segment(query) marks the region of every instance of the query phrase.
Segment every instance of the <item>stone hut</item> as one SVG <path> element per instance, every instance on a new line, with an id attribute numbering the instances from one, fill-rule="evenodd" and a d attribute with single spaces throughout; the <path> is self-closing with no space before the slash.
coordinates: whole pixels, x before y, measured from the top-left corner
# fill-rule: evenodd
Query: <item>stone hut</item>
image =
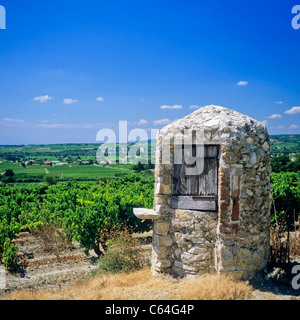
<path id="1" fill-rule="evenodd" d="M 154 210 L 138 208 L 134 210 L 135 215 L 141 219 L 154 219 L 152 262 L 152 274 L 169 274 L 179 276 L 194 276 L 206 273 L 229 273 L 237 279 L 248 280 L 266 266 L 269 254 L 270 206 L 271 202 L 270 191 L 270 150 L 269 137 L 265 126 L 260 122 L 240 113 L 223 107 L 211 105 L 199 109 L 185 117 L 166 126 L 158 132 L 156 146 L 155 191 Z"/>

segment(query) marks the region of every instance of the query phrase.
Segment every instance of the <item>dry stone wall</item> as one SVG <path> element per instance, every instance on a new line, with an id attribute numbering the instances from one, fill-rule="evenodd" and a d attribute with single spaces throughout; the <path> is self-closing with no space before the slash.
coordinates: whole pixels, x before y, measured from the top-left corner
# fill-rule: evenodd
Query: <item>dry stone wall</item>
<path id="1" fill-rule="evenodd" d="M 269 137 L 266 129 L 263 124 L 249 117 L 229 109 L 217 106 L 207 106 L 198 110 L 187 116 L 164 127 L 157 135 L 155 182 L 155 198 L 154 209 L 159 215 L 154 224 L 152 263 L 152 270 L 154 274 L 173 274 L 181 276 L 193 276 L 205 273 L 229 273 L 238 279 L 251 279 L 255 273 L 265 267 L 269 253 L 269 219 L 271 199 L 270 194 L 270 150 Z M 173 149 L 171 142 L 170 154 L 170 163 L 163 164 L 163 152 L 167 146 L 165 142 L 168 138 L 172 141 L 175 132 L 186 130 L 202 131 L 204 145 L 219 145 L 218 190 L 217 211 L 201 211 L 173 208 L 171 200 L 172 192 Z"/>

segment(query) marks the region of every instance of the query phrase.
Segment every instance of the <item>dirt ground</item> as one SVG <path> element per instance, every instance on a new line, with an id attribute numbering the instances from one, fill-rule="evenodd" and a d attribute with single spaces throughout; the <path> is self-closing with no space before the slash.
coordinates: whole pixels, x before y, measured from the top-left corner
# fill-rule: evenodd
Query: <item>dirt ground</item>
<path id="1" fill-rule="evenodd" d="M 6 273 L 5 277 L 6 283 L 5 289 L 0 290 L 0 300 L 9 294 L 22 290 L 34 292 L 38 292 L 46 290 L 57 291 L 66 287 L 79 279 L 83 279 L 91 273 L 96 267 L 98 258 L 94 252 L 90 250 L 90 255 L 86 256 L 83 251 L 79 246 L 57 250 L 45 250 L 45 243 L 40 239 L 27 232 L 21 232 L 15 242 L 18 247 L 18 254 L 21 258 L 19 260 L 22 267 L 14 273 Z M 300 290 L 293 289 L 288 275 L 283 273 L 281 269 L 275 269 L 268 272 L 266 270 L 257 275 L 250 283 L 253 288 L 251 300 L 300 300 Z M 150 254 L 151 250 L 150 237 L 152 235 L 146 234 L 145 249 Z M 300 256 L 294 260 L 294 264 L 300 264 Z"/>
<path id="2" fill-rule="evenodd" d="M 73 280 L 82 278 L 91 272 L 96 267 L 97 257 L 93 251 L 90 252 L 90 256 L 86 256 L 83 251 L 79 247 L 56 250 L 45 250 L 45 246 L 42 240 L 34 236 L 27 232 L 22 232 L 14 242 L 18 247 L 18 254 L 21 258 L 21 267 L 16 272 L 10 273 L 6 272 L 6 288 L 0 291 L 0 297 L 17 290 L 24 290 L 37 291 L 45 289 L 49 289 L 56 290 L 73 282 Z"/>

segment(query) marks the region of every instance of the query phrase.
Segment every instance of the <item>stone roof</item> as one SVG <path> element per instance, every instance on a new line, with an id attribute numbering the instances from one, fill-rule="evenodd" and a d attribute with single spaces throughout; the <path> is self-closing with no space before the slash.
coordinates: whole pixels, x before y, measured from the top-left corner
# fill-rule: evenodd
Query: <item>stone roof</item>
<path id="1" fill-rule="evenodd" d="M 199 130 L 203 129 L 205 136 L 205 143 L 222 143 L 226 142 L 231 143 L 231 140 L 235 137 L 246 137 L 251 135 L 260 136 L 265 139 L 268 134 L 264 124 L 248 116 L 233 110 L 224 107 L 213 105 L 209 105 L 199 109 L 188 115 L 167 125 L 161 129 L 159 134 L 166 137 L 173 134 L 176 129 L 182 131 L 186 129 Z"/>

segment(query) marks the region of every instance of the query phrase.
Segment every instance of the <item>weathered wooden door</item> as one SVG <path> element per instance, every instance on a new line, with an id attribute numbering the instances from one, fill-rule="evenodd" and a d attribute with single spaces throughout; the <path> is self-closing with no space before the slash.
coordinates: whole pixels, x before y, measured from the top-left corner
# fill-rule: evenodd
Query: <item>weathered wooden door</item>
<path id="1" fill-rule="evenodd" d="M 218 175 L 218 146 L 212 145 L 204 146 L 204 165 L 203 172 L 198 175 L 187 175 L 187 169 L 196 165 L 197 164 L 191 165 L 186 164 L 184 157 L 184 152 L 182 147 L 182 158 L 183 160 L 181 164 L 173 164 L 173 188 L 172 207 L 174 208 L 207 211 L 205 210 L 213 211 L 217 210 Z M 193 155 L 196 156 L 196 146 L 193 146 Z"/>

